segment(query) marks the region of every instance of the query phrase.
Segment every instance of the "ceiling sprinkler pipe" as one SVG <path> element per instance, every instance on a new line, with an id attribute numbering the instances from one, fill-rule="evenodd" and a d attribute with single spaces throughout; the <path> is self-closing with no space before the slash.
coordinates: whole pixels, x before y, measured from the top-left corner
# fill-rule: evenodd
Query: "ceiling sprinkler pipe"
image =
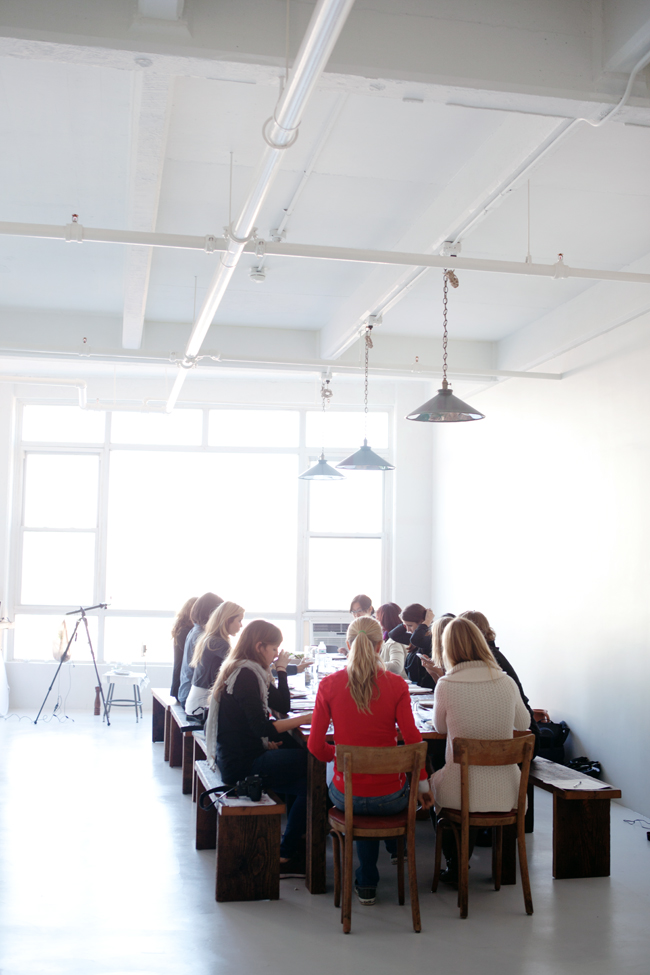
<path id="1" fill-rule="evenodd" d="M 209 287 L 186 347 L 185 358 L 197 356 L 239 260 L 254 231 L 254 224 L 278 170 L 284 149 L 288 148 L 295 140 L 303 111 L 323 71 L 355 0 L 319 0 L 298 54 L 291 77 L 270 120 L 264 125 L 263 134 L 266 146 L 250 185 L 249 191 L 239 216 L 228 229 L 228 245 Z M 180 370 L 166 405 L 168 413 L 174 409 L 184 381 L 185 372 Z"/>

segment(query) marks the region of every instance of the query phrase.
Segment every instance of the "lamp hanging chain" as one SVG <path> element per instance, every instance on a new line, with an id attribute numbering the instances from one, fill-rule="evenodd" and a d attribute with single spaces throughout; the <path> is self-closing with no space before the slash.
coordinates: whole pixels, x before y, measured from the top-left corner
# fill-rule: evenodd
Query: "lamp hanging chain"
<path id="1" fill-rule="evenodd" d="M 365 334 L 365 370 L 364 393 L 364 441 L 367 441 L 368 399 L 368 382 L 369 360 L 369 351 L 373 346 L 371 336 L 372 326 L 368 324 Z"/>
<path id="2" fill-rule="evenodd" d="M 458 288 L 459 283 L 458 278 L 454 271 L 450 269 L 444 269 L 443 276 L 443 372 L 442 389 L 448 389 L 447 372 L 447 361 L 448 327 L 447 316 L 448 308 L 448 288 L 449 282 L 454 288 Z"/>
<path id="3" fill-rule="evenodd" d="M 448 326 L 447 322 L 448 300 L 448 284 L 447 269 L 445 269 L 443 276 L 443 372 L 442 389 L 448 389 L 447 374 L 447 364 Z"/>

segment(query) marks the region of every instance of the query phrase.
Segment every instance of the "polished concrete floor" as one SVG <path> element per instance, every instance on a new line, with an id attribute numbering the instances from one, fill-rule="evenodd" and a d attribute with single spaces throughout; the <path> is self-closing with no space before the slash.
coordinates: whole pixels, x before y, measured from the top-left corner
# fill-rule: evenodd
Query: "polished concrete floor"
<path id="1" fill-rule="evenodd" d="M 214 899 L 214 852 L 197 852 L 193 845 L 193 802 L 180 792 L 180 771 L 164 764 L 161 744 L 151 745 L 149 716 L 138 726 L 129 712 L 115 713 L 110 729 L 89 715 L 73 714 L 74 720 L 35 725 L 28 720 L 0 720 L 0 975 L 95 975 L 155 973 L 162 975 L 219 975 L 232 972 L 309 975 L 439 971 L 449 975 L 472 973 L 508 975 L 614 975 L 647 975 L 650 971 L 650 846 L 644 829 L 623 823 L 635 815 L 614 803 L 612 819 L 612 876 L 608 879 L 553 881 L 551 874 L 551 798 L 537 789 L 535 834 L 527 837 L 535 915 L 525 916 L 520 885 L 494 892 L 488 882 L 490 850 L 480 850 L 471 862 L 469 919 L 459 920 L 453 890 L 429 891 L 433 855 L 433 834 L 429 823 L 418 823 L 418 863 L 423 932 L 412 933 L 409 905 L 397 906 L 395 871 L 383 853 L 377 904 L 369 909 L 353 903 L 352 934 L 343 936 L 330 892 L 311 897 L 301 881 L 282 881 L 280 901 L 218 905 Z"/>

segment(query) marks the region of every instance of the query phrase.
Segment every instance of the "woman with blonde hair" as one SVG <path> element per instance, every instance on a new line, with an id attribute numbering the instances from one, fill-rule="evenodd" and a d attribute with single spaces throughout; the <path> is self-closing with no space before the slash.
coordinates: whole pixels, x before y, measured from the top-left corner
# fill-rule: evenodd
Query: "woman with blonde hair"
<path id="1" fill-rule="evenodd" d="M 290 810 L 280 848 L 281 860 L 280 875 L 304 876 L 304 852 L 301 857 L 300 844 L 306 828 L 307 750 L 285 733 L 311 721 L 311 714 L 276 720 L 271 719 L 270 710 L 286 714 L 290 708 L 290 695 L 286 671 L 289 653 L 279 649 L 283 633 L 273 623 L 263 620 L 254 620 L 247 625 L 235 646 L 231 649 L 221 667 L 213 690 L 206 730 L 206 749 L 208 761 L 214 766 L 215 758 L 225 782 L 233 784 L 250 775 L 260 775 L 266 788 L 296 797 Z M 274 661 L 277 674 L 277 687 L 273 682 L 270 668 Z"/>
<path id="2" fill-rule="evenodd" d="M 345 668 L 320 681 L 312 722 L 308 748 L 320 761 L 334 761 L 336 748 L 325 740 L 329 724 L 333 720 L 335 742 L 368 747 L 391 747 L 397 744 L 396 723 L 400 729 L 404 742 L 408 744 L 421 741 L 421 736 L 415 725 L 408 688 L 404 680 L 386 669 L 380 655 L 382 647 L 382 627 L 376 619 L 367 616 L 356 618 L 347 631 L 348 655 Z M 354 815 L 390 815 L 405 809 L 408 803 L 408 783 L 403 775 L 353 775 Z M 356 872 L 356 889 L 360 902 L 367 905 L 374 904 L 379 876 L 377 868 L 379 840 L 357 841 L 358 868 Z M 344 781 L 342 771 L 336 768 L 330 790 L 330 798 L 337 808 L 344 810 Z M 424 768 L 420 783 L 420 802 L 428 809 L 433 803 Z M 386 844 L 392 857 L 396 857 L 396 841 L 387 840 Z"/>
<path id="3" fill-rule="evenodd" d="M 224 601 L 211 613 L 203 632 L 196 643 L 190 663 L 193 672 L 191 689 L 185 703 L 185 712 L 190 717 L 209 705 L 210 694 L 220 668 L 231 647 L 230 637 L 235 635 L 241 630 L 245 609 L 232 601 Z"/>
<path id="4" fill-rule="evenodd" d="M 442 637 L 442 655 L 446 673 L 437 681 L 432 722 L 437 732 L 447 733 L 446 752 L 446 765 L 431 776 L 436 808 L 460 809 L 460 766 L 453 762 L 453 739 L 459 737 L 493 740 L 513 738 L 513 730 L 529 730 L 529 716 L 514 681 L 500 669 L 479 628 L 468 619 L 460 617 L 451 620 L 445 628 Z M 469 773 L 470 812 L 507 811 L 516 806 L 519 783 L 519 768 L 514 765 L 501 767 L 471 767 Z M 448 867 L 441 879 L 453 883 L 458 881 L 458 863 L 455 842 L 446 836 L 443 848 Z"/>
<path id="5" fill-rule="evenodd" d="M 520 680 L 514 668 L 510 662 L 495 644 L 496 635 L 487 618 L 482 612 L 473 610 L 461 613 L 460 617 L 469 620 L 475 624 L 483 635 L 499 667 L 514 680 L 519 690 L 522 699 L 530 715 L 530 729 L 535 736 L 536 741 L 535 754 L 537 753 L 539 738 L 539 728 L 533 716 L 533 712 Z"/>

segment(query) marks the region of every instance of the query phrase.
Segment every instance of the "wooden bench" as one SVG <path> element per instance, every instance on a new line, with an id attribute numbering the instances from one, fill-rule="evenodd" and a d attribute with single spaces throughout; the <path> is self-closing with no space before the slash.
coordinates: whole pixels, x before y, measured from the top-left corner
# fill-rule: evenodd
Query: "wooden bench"
<path id="1" fill-rule="evenodd" d="M 164 760 L 169 761 L 169 715 L 170 709 L 176 702 L 166 689 L 156 688 L 152 688 L 152 742 L 164 742 Z"/>
<path id="2" fill-rule="evenodd" d="M 204 810 L 197 800 L 196 835 L 196 850 L 216 849 L 216 898 L 217 902 L 279 899 L 281 817 L 287 808 L 271 793 L 274 806 L 229 806 L 219 803 Z M 197 779 L 197 793 L 199 800 L 203 791 L 226 786 L 219 772 L 211 770 L 206 761 L 197 761 L 195 768 Z"/>
<path id="3" fill-rule="evenodd" d="M 172 704 L 169 710 L 169 767 L 181 767 L 182 771 L 181 781 L 183 794 L 188 794 L 192 792 L 193 759 L 193 740 L 192 733 L 197 730 L 197 722 L 189 720 L 182 705 Z"/>
<path id="4" fill-rule="evenodd" d="M 587 779 L 574 770 L 538 757 L 531 763 L 530 782 L 553 795 L 553 876 L 557 879 L 592 877 L 606 877 L 610 875 L 610 800 L 621 797 L 621 791 L 611 786 L 589 790 L 578 790 L 570 788 L 570 780 Z M 563 788 L 558 782 L 567 781 L 567 787 Z M 604 785 L 594 778 L 594 784 Z"/>

